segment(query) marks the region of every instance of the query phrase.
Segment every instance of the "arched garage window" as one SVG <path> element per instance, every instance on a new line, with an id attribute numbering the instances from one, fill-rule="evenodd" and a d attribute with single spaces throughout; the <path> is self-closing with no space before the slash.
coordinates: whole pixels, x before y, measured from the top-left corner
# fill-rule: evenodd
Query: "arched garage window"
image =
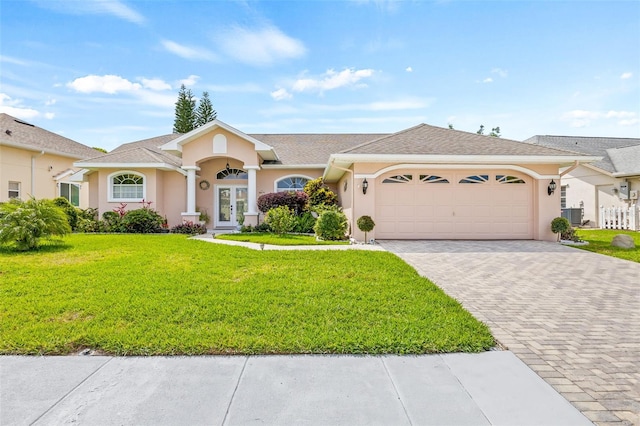
<path id="1" fill-rule="evenodd" d="M 306 184 L 310 179 L 306 177 L 302 176 L 289 176 L 276 181 L 276 191 L 278 192 L 299 191 L 303 191 Z"/>
<path id="2" fill-rule="evenodd" d="M 109 176 L 109 182 L 110 194 L 109 201 L 125 201 L 138 202 L 145 198 L 146 188 L 146 183 L 144 175 L 133 172 L 118 172 Z"/>

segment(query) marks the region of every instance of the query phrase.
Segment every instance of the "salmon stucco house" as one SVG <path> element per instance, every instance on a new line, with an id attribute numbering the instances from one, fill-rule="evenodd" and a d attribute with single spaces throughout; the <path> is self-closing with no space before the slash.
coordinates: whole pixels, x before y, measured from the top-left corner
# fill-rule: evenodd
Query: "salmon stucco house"
<path id="1" fill-rule="evenodd" d="M 212 218 L 209 228 L 236 227 L 240 211 L 244 212 L 245 224 L 256 224 L 263 219 L 257 208 L 257 198 L 264 193 L 301 190 L 308 180 L 322 176 L 336 193 L 350 223 L 351 236 L 362 242 L 364 236 L 354 223 L 362 215 L 370 215 L 377 224 L 369 236 L 378 239 L 522 239 L 555 240 L 550 228 L 551 219 L 560 215 L 560 191 L 551 191 L 559 179 L 559 168 L 571 164 L 593 161 L 597 158 L 551 148 L 422 124 L 393 134 L 246 134 L 216 119 L 186 134 L 173 134 L 125 144 L 105 155 L 74 163 L 85 170 L 83 179 L 90 186 L 90 205 L 99 208 L 100 214 L 113 209 L 123 202 L 130 208 L 140 207 L 143 199 L 167 218 L 170 226 L 185 221 L 199 221 L 199 210 L 207 210 Z"/>

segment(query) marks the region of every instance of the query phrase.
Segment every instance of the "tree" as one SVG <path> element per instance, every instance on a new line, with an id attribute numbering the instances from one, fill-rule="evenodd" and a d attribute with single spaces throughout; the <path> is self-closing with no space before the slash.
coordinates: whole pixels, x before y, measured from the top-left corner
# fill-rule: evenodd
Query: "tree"
<path id="1" fill-rule="evenodd" d="M 494 137 L 498 137 L 502 136 L 500 134 L 501 131 L 499 125 L 498 127 L 492 128 L 490 134 L 488 135 Z M 480 135 L 484 135 L 484 131 L 485 129 L 484 125 L 480 125 L 480 127 L 478 131 L 476 133 Z"/>
<path id="2" fill-rule="evenodd" d="M 209 98 L 208 92 L 204 91 L 202 95 L 196 112 L 195 123 L 195 128 L 199 127 L 203 125 L 216 119 L 217 113 L 213 108 L 212 104 Z"/>
<path id="3" fill-rule="evenodd" d="M 185 85 L 182 84 L 179 91 L 175 109 L 175 118 L 173 130 L 174 133 L 187 133 L 194 129 L 196 116 L 196 102 L 190 89 L 186 89 Z"/>

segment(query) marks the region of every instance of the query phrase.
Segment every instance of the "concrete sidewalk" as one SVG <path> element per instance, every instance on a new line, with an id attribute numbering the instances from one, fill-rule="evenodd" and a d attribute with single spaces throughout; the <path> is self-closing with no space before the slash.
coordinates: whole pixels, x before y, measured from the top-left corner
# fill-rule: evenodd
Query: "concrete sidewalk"
<path id="1" fill-rule="evenodd" d="M 0 356 L 0 425 L 55 425 L 72 423 L 82 425 L 237 425 L 242 424 L 383 425 L 516 425 L 587 425 L 591 423 L 552 388 L 510 352 L 493 351 L 479 354 L 458 354 L 411 356 L 330 356 L 310 355 L 288 356 L 134 357 L 77 356 L 55 357 Z"/>

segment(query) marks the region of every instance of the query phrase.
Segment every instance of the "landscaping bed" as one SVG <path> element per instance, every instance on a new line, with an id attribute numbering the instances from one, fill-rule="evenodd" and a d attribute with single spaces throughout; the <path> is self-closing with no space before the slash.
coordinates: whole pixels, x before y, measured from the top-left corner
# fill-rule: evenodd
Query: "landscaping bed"
<path id="1" fill-rule="evenodd" d="M 0 247 L 0 354 L 71 354 L 87 348 L 100 353 L 122 355 L 248 354 L 328 353 L 348 354 L 413 354 L 487 350 L 495 344 L 487 326 L 475 319 L 456 302 L 394 255 L 384 252 L 338 251 L 255 251 L 244 248 L 210 244 L 180 235 L 104 235 L 72 234 L 60 245 L 45 245 L 40 250 L 21 253 Z"/>
<path id="2" fill-rule="evenodd" d="M 317 239 L 315 235 L 293 234 L 285 234 L 281 235 L 267 232 L 263 233 L 253 232 L 249 233 L 220 234 L 215 236 L 216 239 L 256 243 L 261 244 L 280 245 L 284 246 L 313 245 L 346 245 L 350 243 L 347 241 L 326 241 Z"/>

